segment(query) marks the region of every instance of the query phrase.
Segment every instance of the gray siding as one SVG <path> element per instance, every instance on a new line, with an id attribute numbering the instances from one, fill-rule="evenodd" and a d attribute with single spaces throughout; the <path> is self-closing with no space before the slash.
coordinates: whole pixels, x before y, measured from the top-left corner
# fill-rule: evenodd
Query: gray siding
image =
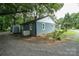
<path id="1" fill-rule="evenodd" d="M 20 25 L 13 25 L 11 30 L 12 30 L 13 33 L 20 33 L 21 32 L 20 29 Z"/>
<path id="2" fill-rule="evenodd" d="M 37 32 L 37 36 L 43 35 L 49 33 L 56 31 L 55 30 L 55 24 L 49 23 L 45 23 L 45 30 L 42 29 L 42 24 L 45 22 L 37 22 L 36 25 Z"/>
<path id="3" fill-rule="evenodd" d="M 29 23 L 23 25 L 23 30 L 25 31 L 29 30 L 27 31 L 30 31 L 30 35 L 34 35 L 39 36 L 47 34 L 55 31 L 55 23 L 50 17 L 47 17 L 43 18 L 33 22 L 29 22 Z M 42 26 L 45 25 L 45 27 Z M 31 25 L 31 30 L 30 28 Z M 43 28 L 44 28 L 44 29 L 43 30 Z M 27 32 L 26 31 L 26 33 L 27 33 Z"/>

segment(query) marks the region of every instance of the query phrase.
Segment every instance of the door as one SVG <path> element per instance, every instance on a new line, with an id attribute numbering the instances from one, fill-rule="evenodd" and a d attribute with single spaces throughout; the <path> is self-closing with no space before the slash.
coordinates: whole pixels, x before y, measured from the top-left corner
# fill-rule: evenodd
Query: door
<path id="1" fill-rule="evenodd" d="M 31 23 L 30 26 L 30 34 L 31 36 L 35 36 L 35 23 Z"/>

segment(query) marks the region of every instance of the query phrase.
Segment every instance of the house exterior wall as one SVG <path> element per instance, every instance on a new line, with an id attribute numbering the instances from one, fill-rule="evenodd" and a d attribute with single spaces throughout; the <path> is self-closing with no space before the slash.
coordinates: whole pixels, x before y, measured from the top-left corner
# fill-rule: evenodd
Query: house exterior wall
<path id="1" fill-rule="evenodd" d="M 37 20 L 36 24 L 37 36 L 46 35 L 47 34 L 55 31 L 55 23 L 49 16 L 42 19 L 38 20 Z M 43 28 L 44 25 L 45 28 Z"/>
<path id="2" fill-rule="evenodd" d="M 35 31 L 36 31 L 35 27 L 36 29 L 35 25 L 35 22 L 32 23 L 25 24 L 24 23 L 22 32 L 24 36 L 31 35 L 36 35 Z"/>
<path id="3" fill-rule="evenodd" d="M 22 31 L 29 30 L 29 24 L 25 24 L 22 26 L 22 30 L 24 30 Z"/>
<path id="4" fill-rule="evenodd" d="M 31 36 L 35 35 L 37 36 L 46 35 L 47 34 L 55 31 L 55 22 L 53 21 L 52 20 L 50 17 L 45 17 L 47 18 L 40 19 L 36 21 L 24 24 L 22 24 L 22 33 L 24 36 L 33 35 Z M 44 25 L 44 29 L 43 27 Z"/>
<path id="5" fill-rule="evenodd" d="M 16 24 L 17 25 L 13 25 L 11 29 L 13 33 L 20 33 L 21 32 L 20 29 L 21 28 L 20 25 Z"/>
<path id="6" fill-rule="evenodd" d="M 22 33 L 25 37 L 26 36 L 30 35 L 29 24 L 23 24 L 22 27 Z"/>
<path id="7" fill-rule="evenodd" d="M 53 32 L 55 31 L 55 24 L 49 23 L 45 23 L 45 29 L 43 31 L 42 26 L 43 23 L 44 25 L 44 22 L 37 22 L 36 25 L 37 32 L 37 36 L 47 35 L 45 34 Z"/>

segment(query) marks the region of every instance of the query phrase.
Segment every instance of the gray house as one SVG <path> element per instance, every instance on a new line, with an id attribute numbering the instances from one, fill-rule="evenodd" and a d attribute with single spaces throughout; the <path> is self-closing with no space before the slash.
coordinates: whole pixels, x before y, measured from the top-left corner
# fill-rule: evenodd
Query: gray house
<path id="1" fill-rule="evenodd" d="M 21 32 L 24 36 L 32 35 L 33 36 L 39 36 L 46 35 L 47 34 L 55 31 L 55 23 L 52 19 L 52 18 L 48 16 L 44 16 L 46 17 L 39 18 L 35 20 L 25 23 L 21 24 L 21 27 L 17 28 L 19 29 L 16 31 L 20 32 L 20 31 L 19 28 L 21 29 Z M 13 32 L 15 32 L 14 30 Z M 18 31 L 18 30 L 19 30 L 19 31 Z"/>

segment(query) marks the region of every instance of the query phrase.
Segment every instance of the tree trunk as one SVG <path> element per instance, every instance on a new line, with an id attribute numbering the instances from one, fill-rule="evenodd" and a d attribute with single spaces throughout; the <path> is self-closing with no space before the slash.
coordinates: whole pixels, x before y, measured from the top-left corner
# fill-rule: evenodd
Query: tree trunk
<path id="1" fill-rule="evenodd" d="M 23 20 L 25 24 L 26 21 L 26 13 L 23 13 Z"/>
<path id="2" fill-rule="evenodd" d="M 16 19 L 15 15 L 12 15 L 13 21 L 14 22 L 12 22 L 14 26 L 16 23 Z"/>
<path id="3" fill-rule="evenodd" d="M 0 29 L 2 32 L 3 28 L 3 25 L 1 23 L 0 25 Z"/>

